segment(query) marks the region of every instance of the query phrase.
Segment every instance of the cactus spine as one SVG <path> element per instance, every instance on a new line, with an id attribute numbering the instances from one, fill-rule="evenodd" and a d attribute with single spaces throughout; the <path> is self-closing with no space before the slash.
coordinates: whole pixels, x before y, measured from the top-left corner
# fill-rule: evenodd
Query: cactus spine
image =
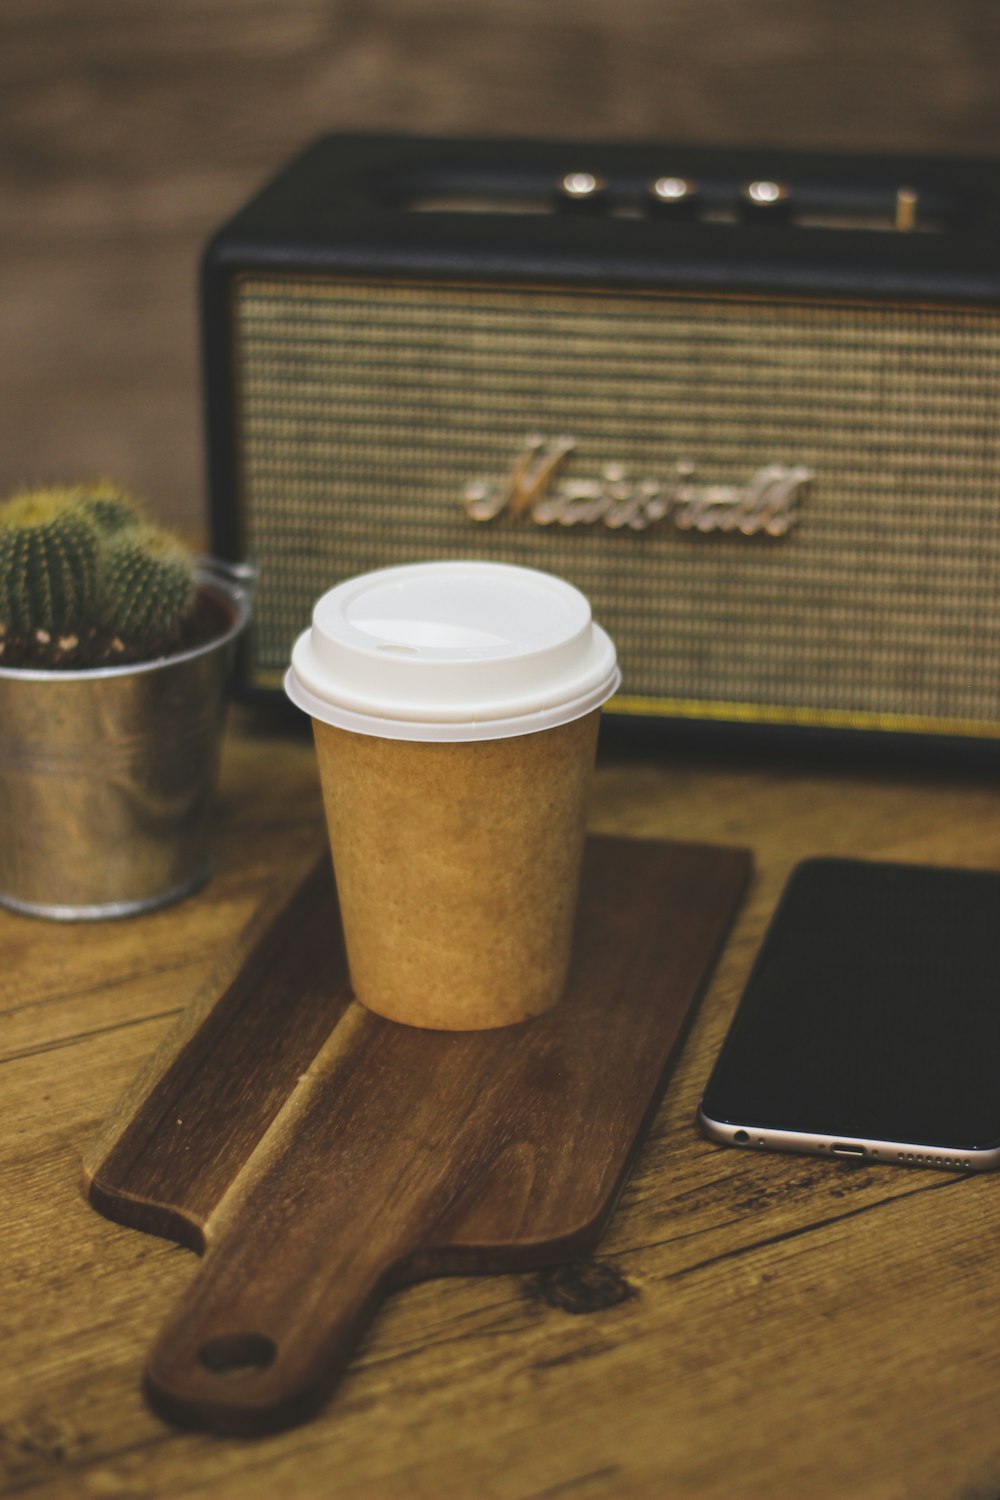
<path id="1" fill-rule="evenodd" d="M 126 491 L 109 480 L 101 480 L 79 487 L 76 493 L 79 507 L 97 529 L 102 536 L 110 537 L 145 522 L 145 514 L 140 502 Z"/>

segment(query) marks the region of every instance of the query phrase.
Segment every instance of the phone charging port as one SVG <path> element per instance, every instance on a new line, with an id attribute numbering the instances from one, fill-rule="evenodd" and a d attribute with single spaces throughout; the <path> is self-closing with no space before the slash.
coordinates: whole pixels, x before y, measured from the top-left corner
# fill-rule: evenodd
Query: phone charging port
<path id="1" fill-rule="evenodd" d="M 832 1154 L 849 1157 L 861 1158 L 867 1156 L 867 1151 L 864 1146 L 845 1143 L 837 1143 L 832 1145 L 830 1149 Z"/>

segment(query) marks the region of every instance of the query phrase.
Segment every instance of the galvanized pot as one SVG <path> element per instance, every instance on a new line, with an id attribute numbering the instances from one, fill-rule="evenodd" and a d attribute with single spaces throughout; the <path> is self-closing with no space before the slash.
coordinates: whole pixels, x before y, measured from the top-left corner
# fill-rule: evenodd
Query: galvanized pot
<path id="1" fill-rule="evenodd" d="M 225 715 L 229 672 L 236 639 L 249 621 L 252 571 L 206 560 L 197 570 L 197 582 L 227 617 L 218 636 L 199 646 L 156 662 L 67 672 L 0 667 L 0 904 L 24 913 L 63 921 L 117 917 L 161 907 L 195 890 L 208 877 L 210 823 Z"/>

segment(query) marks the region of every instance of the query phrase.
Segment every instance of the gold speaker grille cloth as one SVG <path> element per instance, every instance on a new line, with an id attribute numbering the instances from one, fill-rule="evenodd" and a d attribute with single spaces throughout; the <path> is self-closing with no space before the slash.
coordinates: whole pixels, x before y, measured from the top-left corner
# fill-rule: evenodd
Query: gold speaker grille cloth
<path id="1" fill-rule="evenodd" d="M 501 559 L 555 571 L 581 587 L 618 646 L 624 677 L 620 705 L 652 710 L 991 733 L 1000 719 L 1000 535 L 997 399 L 1000 317 L 987 310 L 366 282 L 255 275 L 242 276 L 235 288 L 240 504 L 246 549 L 260 567 L 252 675 L 258 683 L 277 684 L 316 596 L 339 579 L 373 568 L 445 555 Z M 783 538 L 683 532 L 664 521 L 644 531 L 536 525 L 526 516 L 476 523 L 462 505 L 470 481 L 503 479 L 530 433 L 574 435 L 578 443 L 559 476 L 593 476 L 616 460 L 634 477 L 674 475 L 678 460 L 694 461 L 699 483 L 742 485 L 765 464 L 806 465 L 814 475 L 793 530 Z"/>

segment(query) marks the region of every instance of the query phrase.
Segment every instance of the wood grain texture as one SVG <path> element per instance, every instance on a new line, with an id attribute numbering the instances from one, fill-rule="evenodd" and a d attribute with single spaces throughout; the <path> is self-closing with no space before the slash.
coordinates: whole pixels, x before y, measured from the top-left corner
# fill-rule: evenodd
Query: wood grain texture
<path id="1" fill-rule="evenodd" d="M 751 870 L 745 851 L 602 838 L 586 849 L 571 979 L 559 1006 L 528 1023 L 483 1033 L 436 1033 L 388 1023 L 352 1000 L 329 863 L 324 857 L 257 943 L 119 1134 L 86 1168 L 90 1201 L 110 1217 L 205 1249 L 205 1261 L 188 1296 L 157 1342 L 146 1375 L 155 1408 L 183 1425 L 250 1435 L 282 1429 L 312 1414 L 331 1389 L 367 1323 L 391 1288 L 443 1273 L 534 1269 L 584 1255 L 596 1246 Z"/>
<path id="2" fill-rule="evenodd" d="M 757 874 L 598 1253 L 600 1258 L 546 1271 L 423 1282 L 389 1298 L 328 1407 L 307 1427 L 248 1444 L 170 1429 L 149 1411 L 139 1388 L 151 1332 L 191 1283 L 191 1254 L 101 1219 L 78 1192 L 79 1152 L 122 1090 L 276 891 L 288 889 L 321 849 L 322 817 L 311 742 L 241 710 L 225 745 L 214 879 L 195 900 L 129 922 L 62 928 L 0 913 L 0 1329 L 0 1493 L 55 1499 L 104 1496 L 130 1500 L 456 1500 L 735 1500 L 993 1500 L 1000 1491 L 1000 1304 L 995 1249 L 1000 1228 L 998 1180 L 727 1151 L 699 1137 L 694 1109 L 780 889 L 796 860 L 819 853 L 1000 867 L 1000 782 L 995 774 L 842 761 L 696 754 L 665 741 L 656 747 L 604 745 L 589 813 L 592 832 L 752 846 Z"/>
<path id="3" fill-rule="evenodd" d="M 308 139 L 334 128 L 482 133 L 991 154 L 1000 149 L 1000 96 L 995 86 L 1000 30 L 993 0 L 891 0 L 869 7 L 817 0 L 437 0 L 149 0 L 6 0 L 0 11 L 0 394 L 0 494 L 21 483 L 109 471 L 144 493 L 179 526 L 193 530 L 203 519 L 195 297 L 196 260 L 210 232 Z"/>

